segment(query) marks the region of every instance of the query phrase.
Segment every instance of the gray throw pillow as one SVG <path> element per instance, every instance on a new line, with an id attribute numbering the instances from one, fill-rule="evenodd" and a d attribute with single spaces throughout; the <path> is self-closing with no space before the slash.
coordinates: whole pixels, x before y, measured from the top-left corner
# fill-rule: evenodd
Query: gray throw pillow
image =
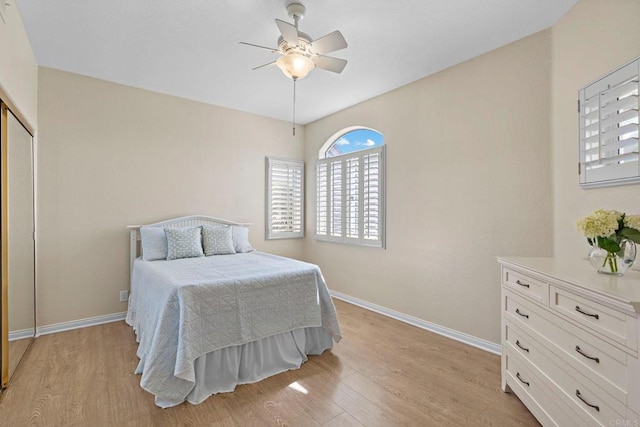
<path id="1" fill-rule="evenodd" d="M 200 257 L 204 256 L 202 244 L 201 231 L 201 227 L 186 227 L 182 228 L 166 227 L 165 232 L 167 240 L 167 260 L 172 260 L 186 258 Z"/>
<path id="2" fill-rule="evenodd" d="M 229 254 L 233 254 L 235 253 L 232 235 L 232 231 L 231 227 L 226 225 L 218 226 L 214 226 L 204 225 L 202 228 L 203 245 L 205 256 Z"/>

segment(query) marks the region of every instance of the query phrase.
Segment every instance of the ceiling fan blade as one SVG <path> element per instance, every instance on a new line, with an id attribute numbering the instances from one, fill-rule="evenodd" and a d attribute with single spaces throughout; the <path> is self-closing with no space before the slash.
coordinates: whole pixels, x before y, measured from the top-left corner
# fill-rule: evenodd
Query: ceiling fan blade
<path id="1" fill-rule="evenodd" d="M 259 45 L 243 42 L 239 42 L 239 44 L 241 44 L 245 45 L 259 48 L 269 50 L 274 53 L 278 53 L 279 51 L 278 49 L 274 48 L 267 47 Z"/>
<path id="2" fill-rule="evenodd" d="M 317 67 L 336 73 L 341 73 L 347 64 L 347 60 L 332 57 L 324 56 L 318 56 L 313 59 L 313 61 Z"/>
<path id="3" fill-rule="evenodd" d="M 256 67 L 254 68 L 252 68 L 252 70 L 256 70 L 262 68 L 274 65 L 276 64 L 276 61 L 273 61 Z"/>
<path id="4" fill-rule="evenodd" d="M 282 36 L 289 46 L 294 47 L 298 45 L 298 31 L 295 26 L 279 19 L 275 19 L 277 25 L 282 35 Z"/>
<path id="5" fill-rule="evenodd" d="M 312 42 L 310 46 L 310 50 L 314 53 L 321 55 L 346 48 L 348 45 L 342 34 L 338 31 L 334 31 Z"/>

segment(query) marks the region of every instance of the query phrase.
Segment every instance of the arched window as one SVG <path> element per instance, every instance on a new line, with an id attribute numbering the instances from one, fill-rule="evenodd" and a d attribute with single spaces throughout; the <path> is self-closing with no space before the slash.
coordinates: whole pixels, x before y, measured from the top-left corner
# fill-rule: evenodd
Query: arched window
<path id="1" fill-rule="evenodd" d="M 333 135 L 322 147 L 319 152 L 321 158 L 333 157 L 354 152 L 382 146 L 383 144 L 383 135 L 379 132 L 370 128 L 358 127 L 354 127 L 345 129 Z"/>
<path id="2" fill-rule="evenodd" d="M 368 246 L 384 247 L 385 175 L 384 171 L 385 167 L 383 135 L 376 130 L 364 127 L 349 127 L 338 132 L 328 139 L 319 151 L 319 159 L 316 165 L 316 223 L 315 236 L 319 240 L 356 244 Z"/>

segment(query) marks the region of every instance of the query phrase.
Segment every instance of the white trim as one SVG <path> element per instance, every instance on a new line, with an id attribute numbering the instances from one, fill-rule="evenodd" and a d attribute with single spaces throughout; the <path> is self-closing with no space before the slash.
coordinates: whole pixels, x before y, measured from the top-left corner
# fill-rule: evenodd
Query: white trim
<path id="1" fill-rule="evenodd" d="M 380 314 L 403 322 L 438 334 L 457 341 L 486 351 L 497 355 L 501 355 L 501 346 L 497 344 L 457 331 L 399 312 L 350 296 L 334 290 L 330 290 L 330 294 L 336 298 Z M 126 312 L 112 314 L 76 320 L 38 327 L 36 332 L 36 336 L 46 335 L 66 331 L 99 325 L 112 322 L 123 321 L 126 317 Z M 13 334 L 25 332 L 23 331 L 17 331 Z M 18 339 L 16 336 L 10 339 Z"/>
<path id="2" fill-rule="evenodd" d="M 330 294 L 334 297 L 341 300 L 380 314 L 400 321 L 435 333 L 454 340 L 480 349 L 496 355 L 501 355 L 502 351 L 501 345 L 472 336 L 402 313 L 347 295 L 337 291 L 330 290 Z"/>
<path id="3" fill-rule="evenodd" d="M 119 312 L 121 313 L 116 313 L 71 321 L 38 327 L 36 333 L 36 337 L 55 333 L 77 329 L 114 322 L 121 321 L 126 318 L 126 312 Z"/>
<path id="4" fill-rule="evenodd" d="M 34 329 L 32 328 L 28 328 L 30 329 L 26 329 L 9 332 L 9 336 L 8 341 L 11 342 L 11 341 L 34 337 Z"/>

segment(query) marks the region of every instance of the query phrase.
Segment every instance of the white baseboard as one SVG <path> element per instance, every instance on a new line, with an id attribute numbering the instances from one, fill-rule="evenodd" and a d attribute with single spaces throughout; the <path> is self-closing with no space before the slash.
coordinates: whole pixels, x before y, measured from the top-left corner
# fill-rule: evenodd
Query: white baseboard
<path id="1" fill-rule="evenodd" d="M 124 320 L 126 317 L 126 312 L 119 313 L 116 313 L 105 315 L 71 321 L 54 324 L 45 326 L 41 326 L 37 328 L 36 336 L 51 334 L 70 330 L 88 327 L 108 323 Z"/>
<path id="2" fill-rule="evenodd" d="M 344 294 L 340 292 L 331 290 L 330 292 L 333 297 L 383 315 L 403 322 L 438 334 L 460 342 L 486 351 L 497 355 L 501 355 L 501 345 L 488 341 L 457 331 L 396 311 Z M 38 327 L 36 332 L 36 336 L 44 335 L 124 320 L 126 317 L 126 312 L 116 313 Z M 28 334 L 29 330 L 17 331 L 10 334 L 10 340 L 25 338 L 30 335 L 20 336 L 23 332 Z"/>
<path id="3" fill-rule="evenodd" d="M 35 329 L 31 328 L 30 329 L 26 329 L 9 332 L 8 341 L 13 341 L 28 338 L 30 338 L 34 336 L 34 330 Z"/>
<path id="4" fill-rule="evenodd" d="M 330 293 L 333 297 L 383 315 L 400 321 L 435 333 L 460 342 L 486 351 L 497 355 L 501 355 L 501 345 L 472 336 L 402 313 L 335 291 L 330 290 Z"/>

